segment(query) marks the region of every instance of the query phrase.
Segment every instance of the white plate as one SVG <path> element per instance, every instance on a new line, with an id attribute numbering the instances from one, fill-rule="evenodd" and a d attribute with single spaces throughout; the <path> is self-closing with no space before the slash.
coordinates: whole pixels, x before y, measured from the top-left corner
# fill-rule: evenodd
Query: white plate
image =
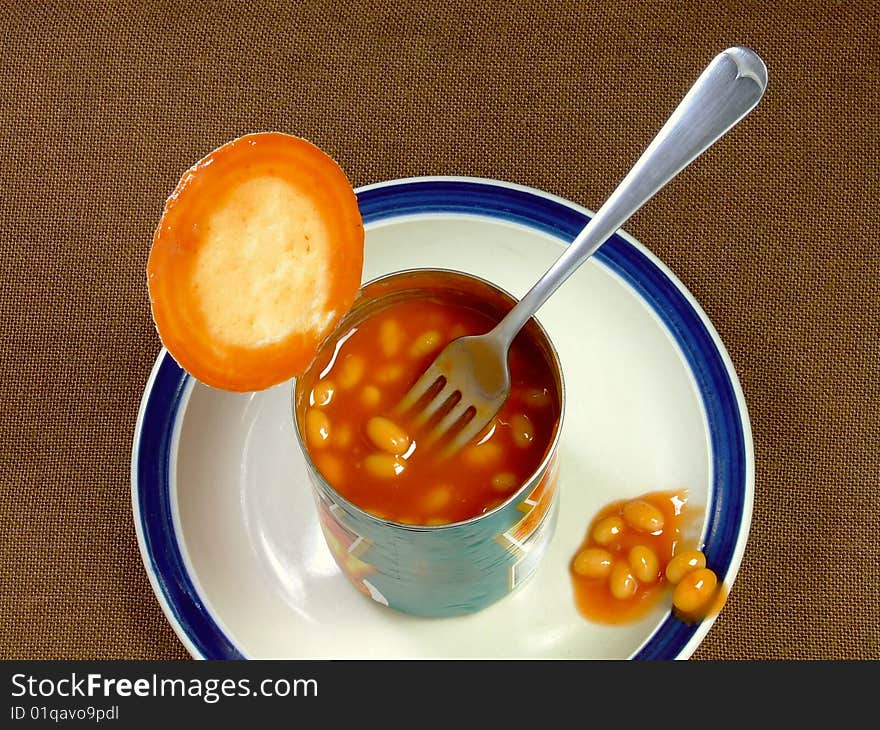
<path id="1" fill-rule="evenodd" d="M 702 510 L 701 539 L 710 565 L 731 588 L 747 541 L 753 498 L 753 452 L 747 410 L 733 366 L 711 323 L 692 297 L 663 264 L 630 236 L 618 233 L 542 307 L 538 316 L 559 351 L 569 392 L 561 442 L 560 517 L 554 539 L 535 577 L 519 590 L 479 614 L 447 619 L 421 619 L 383 608 L 351 588 L 324 544 L 293 430 L 290 383 L 249 395 L 211 390 L 184 373 L 164 350 L 158 357 L 143 397 L 133 443 L 132 500 L 140 549 L 157 598 L 175 631 L 194 658 L 687 658 L 710 629 L 712 618 L 695 627 L 676 622 L 664 604 L 638 623 L 613 627 L 588 622 L 576 611 L 567 566 L 593 514 L 606 502 L 647 492 L 687 487 L 692 508 Z M 365 280 L 396 270 L 417 267 L 451 268 L 479 275 L 520 297 L 586 223 L 589 211 L 537 190 L 490 180 L 461 178 L 418 178 L 378 184 L 357 190 L 366 230 Z"/>

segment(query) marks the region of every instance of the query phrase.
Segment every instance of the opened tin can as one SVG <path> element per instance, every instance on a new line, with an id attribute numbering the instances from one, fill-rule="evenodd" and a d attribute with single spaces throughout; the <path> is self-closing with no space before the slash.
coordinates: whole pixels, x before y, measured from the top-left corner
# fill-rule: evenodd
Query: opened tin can
<path id="1" fill-rule="evenodd" d="M 457 523 L 434 525 L 407 524 L 382 518 L 349 501 L 332 486 L 317 467 L 307 446 L 304 415 L 312 388 L 320 376 L 322 353 L 337 347 L 345 333 L 390 303 L 423 296 L 451 297 L 498 320 L 517 303 L 511 295 L 483 279 L 459 272 L 435 269 L 419 269 L 394 273 L 364 284 L 349 312 L 322 346 L 313 363 L 294 384 L 293 413 L 298 441 L 305 457 L 322 528 L 328 546 L 340 568 L 357 589 L 379 603 L 414 615 L 439 617 L 465 614 L 485 608 L 526 582 L 535 572 L 553 535 L 557 516 L 558 445 L 564 413 L 565 391 L 558 355 L 544 329 L 533 317 L 519 336 L 527 336 L 545 359 L 553 380 L 558 419 L 539 465 L 507 498 L 483 513 Z"/>

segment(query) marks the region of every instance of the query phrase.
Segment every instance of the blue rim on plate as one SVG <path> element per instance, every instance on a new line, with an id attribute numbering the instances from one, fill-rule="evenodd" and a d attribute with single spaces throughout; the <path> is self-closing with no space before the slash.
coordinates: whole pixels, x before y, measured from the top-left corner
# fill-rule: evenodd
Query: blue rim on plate
<path id="1" fill-rule="evenodd" d="M 752 509 L 753 461 L 750 427 L 745 403 L 727 353 L 699 306 L 662 263 L 628 235 L 618 232 L 593 255 L 596 259 L 626 281 L 660 318 L 674 338 L 696 380 L 710 434 L 712 477 L 704 538 L 707 560 L 729 587 L 741 561 Z M 172 508 L 172 440 L 183 397 L 192 378 L 163 350 L 157 361 L 142 400 L 134 438 L 132 458 L 132 497 L 134 517 L 143 560 L 156 595 L 179 637 L 194 656 L 209 659 L 240 659 L 245 657 L 208 612 L 184 564 L 176 536 Z M 485 179 L 444 177 L 403 179 L 357 189 L 358 202 L 365 226 L 392 219 L 427 214 L 465 214 L 491 218 L 536 229 L 569 243 L 590 219 L 590 212 L 568 201 L 531 188 Z M 686 625 L 668 616 L 634 655 L 633 659 L 674 659 L 689 654 L 708 627 Z"/>

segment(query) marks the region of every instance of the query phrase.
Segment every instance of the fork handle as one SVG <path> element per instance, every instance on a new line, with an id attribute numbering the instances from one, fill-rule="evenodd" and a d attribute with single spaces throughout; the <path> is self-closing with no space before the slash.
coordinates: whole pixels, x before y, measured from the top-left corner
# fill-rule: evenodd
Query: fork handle
<path id="1" fill-rule="evenodd" d="M 685 167 L 728 131 L 757 105 L 767 85 L 767 69 L 761 58 L 750 49 L 743 47 L 732 47 L 717 55 L 705 69 L 643 154 L 600 209 L 551 267 L 494 329 L 491 334 L 509 346 L 516 334 L 557 288 L 640 208 Z"/>

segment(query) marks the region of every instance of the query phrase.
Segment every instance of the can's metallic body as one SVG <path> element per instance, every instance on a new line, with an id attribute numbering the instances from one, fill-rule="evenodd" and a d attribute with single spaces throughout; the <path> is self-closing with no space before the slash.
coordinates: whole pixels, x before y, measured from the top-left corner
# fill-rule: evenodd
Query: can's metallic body
<path id="1" fill-rule="evenodd" d="M 294 392 L 294 412 L 298 437 L 306 458 L 324 537 L 337 563 L 356 588 L 381 604 L 412 614 L 424 616 L 455 616 L 486 608 L 528 580 L 533 575 L 555 531 L 558 500 L 558 443 L 564 409 L 564 389 L 557 355 L 543 329 L 534 320 L 528 324 L 554 370 L 559 401 L 559 422 L 547 453 L 533 476 L 502 504 L 484 514 L 460 523 L 437 526 L 409 525 L 387 521 L 362 510 L 337 493 L 314 466 L 306 449 L 297 407 L 309 395 L 310 373 L 298 380 Z M 459 292 L 471 288 L 471 295 L 491 296 L 506 310 L 516 301 L 510 295 L 481 280 L 455 272 L 432 270 L 417 270 L 390 275 L 365 286 L 351 316 L 387 296 L 405 293 L 424 281 L 436 282 L 438 276 Z"/>

